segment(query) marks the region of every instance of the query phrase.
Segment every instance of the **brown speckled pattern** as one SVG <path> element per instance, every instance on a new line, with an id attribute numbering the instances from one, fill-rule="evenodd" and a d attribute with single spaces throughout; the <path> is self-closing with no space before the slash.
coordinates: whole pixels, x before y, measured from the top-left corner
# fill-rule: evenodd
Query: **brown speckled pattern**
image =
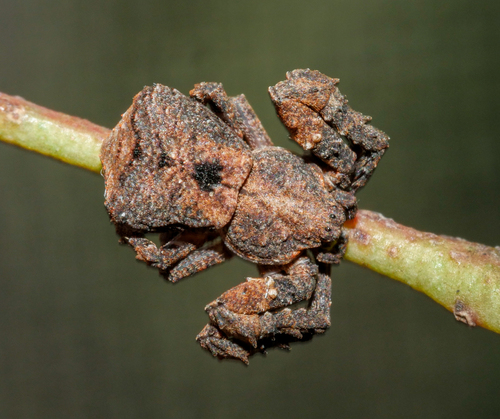
<path id="1" fill-rule="evenodd" d="M 147 87 L 134 98 L 133 105 L 129 108 L 102 147 L 101 157 L 106 185 L 106 206 L 113 222 L 126 224 L 137 230 L 144 231 L 154 230 L 170 224 L 181 224 L 191 227 L 203 227 L 212 226 L 219 228 L 227 224 L 231 218 L 236 207 L 238 192 L 250 171 L 252 163 L 250 148 L 225 124 L 204 106 L 173 89 L 158 84 L 152 87 Z"/>
<path id="2" fill-rule="evenodd" d="M 334 242 L 339 236 L 345 220 L 344 210 L 324 187 L 304 160 L 287 150 L 276 147 L 261 148 L 254 152 L 254 165 L 250 175 L 240 192 L 237 209 L 228 229 L 225 242 L 228 247 L 241 257 L 259 264 L 287 264 L 298 256 L 303 249 L 319 247 L 322 242 Z"/>
<path id="3" fill-rule="evenodd" d="M 312 70 L 295 70 L 286 74 L 288 79 L 269 89 L 278 114 L 295 141 L 313 154 L 301 157 L 274 145 L 244 95 L 229 98 L 220 83 L 202 83 L 195 85 L 188 98 L 174 89 L 160 85 L 146 88 L 135 97 L 132 105 L 103 144 L 101 156 L 106 187 L 105 205 L 121 239 L 135 250 L 137 259 L 159 270 L 166 279 L 175 282 L 228 259 L 234 254 L 257 264 L 262 277 L 251 278 L 227 291 L 205 308 L 210 321 L 197 337 L 199 344 L 218 358 L 235 358 L 247 363 L 250 355 L 274 346 L 289 349 L 290 342 L 309 339 L 329 327 L 331 298 L 329 266 L 341 262 L 348 242 L 343 223 L 355 216 L 357 210 L 356 191 L 367 183 L 388 145 L 388 136 L 367 123 L 370 118 L 352 110 L 336 86 L 339 81 Z M 160 246 L 144 236 L 149 232 L 160 232 Z M 289 308 L 300 301 L 308 301 L 306 308 Z"/>

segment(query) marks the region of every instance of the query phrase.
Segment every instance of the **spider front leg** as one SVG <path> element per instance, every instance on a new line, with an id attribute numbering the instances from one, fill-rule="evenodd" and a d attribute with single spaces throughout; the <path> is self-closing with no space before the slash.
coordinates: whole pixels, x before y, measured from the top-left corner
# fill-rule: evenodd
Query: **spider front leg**
<path id="1" fill-rule="evenodd" d="M 287 80 L 269 88 L 270 95 L 280 118 L 289 131 L 291 137 L 306 150 L 310 150 L 332 168 L 331 180 L 338 188 L 348 191 L 355 191 L 364 186 L 377 166 L 388 145 L 388 135 L 368 124 L 371 118 L 351 109 L 346 98 L 342 95 L 336 86 L 338 79 L 332 79 L 317 71 L 307 70 L 295 70 L 287 73 Z"/>
<path id="2" fill-rule="evenodd" d="M 205 248 L 201 247 L 207 242 L 215 238 L 213 233 L 206 231 L 188 230 L 174 237 L 170 237 L 173 235 L 159 235 L 163 244 L 159 247 L 153 242 L 143 237 L 124 237 L 123 240 L 135 249 L 136 254 L 136 259 L 142 261 L 155 268 L 159 269 L 160 273 L 168 280 L 174 283 L 183 278 L 206 269 L 211 266 L 225 261 L 229 256 L 221 243 Z"/>
<path id="3" fill-rule="evenodd" d="M 209 350 L 215 357 L 239 359 L 248 365 L 248 357 L 253 353 L 264 350 L 266 347 L 258 344 L 264 340 L 269 342 L 269 346 L 278 345 L 286 348 L 286 342 L 292 340 L 300 340 L 311 334 L 324 332 L 330 325 L 329 309 L 331 304 L 330 279 L 327 275 L 318 274 L 318 268 L 307 258 L 302 258 L 282 268 L 286 274 L 271 273 L 261 278 L 252 278 L 226 292 L 205 308 L 211 321 L 196 338 L 203 348 Z M 276 310 L 304 300 L 311 300 L 308 308 Z"/>
<path id="4" fill-rule="evenodd" d="M 348 234 L 345 228 L 342 228 L 341 234 L 337 240 L 333 243 L 316 248 L 311 250 L 315 257 L 316 261 L 329 265 L 338 265 L 343 258 L 345 254 L 347 249 L 348 239 Z"/>
<path id="5" fill-rule="evenodd" d="M 205 82 L 194 85 L 196 86 L 190 92 L 190 96 L 204 104 L 209 104 L 214 113 L 218 116 L 229 126 L 235 131 L 238 136 L 246 141 L 252 149 L 274 145 L 251 106 L 243 94 L 233 97 L 229 97 L 225 91 L 221 83 Z"/>

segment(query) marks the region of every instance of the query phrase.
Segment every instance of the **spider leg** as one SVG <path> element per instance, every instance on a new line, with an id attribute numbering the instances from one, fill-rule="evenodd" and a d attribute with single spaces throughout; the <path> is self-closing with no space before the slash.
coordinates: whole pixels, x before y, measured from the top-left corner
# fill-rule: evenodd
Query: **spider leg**
<path id="1" fill-rule="evenodd" d="M 159 269 L 160 273 L 168 280 L 174 283 L 183 278 L 203 270 L 209 267 L 227 260 L 228 256 L 221 243 L 205 248 L 201 248 L 205 243 L 213 239 L 213 235 L 208 232 L 203 232 L 188 230 L 176 236 L 173 240 L 167 240 L 163 245 L 159 247 L 152 241 L 143 237 L 124 237 L 123 240 L 135 249 L 136 254 L 136 259 L 142 261 L 155 268 Z"/>
<path id="2" fill-rule="evenodd" d="M 189 276 L 202 271 L 212 266 L 223 262 L 229 259 L 231 256 L 225 249 L 222 243 L 209 247 L 195 250 L 189 254 L 183 259 L 179 261 L 176 265 L 167 272 L 168 274 L 167 279 L 174 283 L 185 277 Z"/>
<path id="3" fill-rule="evenodd" d="M 221 83 L 212 83 L 202 83 L 196 84 L 190 92 L 190 96 L 204 104 L 209 104 L 213 111 L 242 138 L 249 144 L 252 149 L 274 145 L 251 106 L 243 94 L 233 97 L 229 97 L 225 91 Z"/>
<path id="4" fill-rule="evenodd" d="M 270 274 L 261 278 L 251 278 L 223 294 L 205 308 L 211 321 L 196 338 L 203 348 L 208 350 L 215 356 L 221 358 L 236 358 L 248 364 L 248 356 L 271 346 L 287 347 L 289 340 L 302 340 L 313 334 L 324 332 L 330 325 L 329 308 L 331 304 L 330 279 L 327 275 L 318 274 L 318 268 L 307 258 L 300 258 L 292 264 L 282 267 L 287 275 Z M 310 300 L 309 307 L 296 309 L 283 308 L 304 300 Z"/>
<path id="5" fill-rule="evenodd" d="M 348 241 L 348 234 L 345 228 L 343 228 L 339 237 L 334 243 L 324 246 L 318 248 L 312 249 L 313 254 L 318 262 L 330 265 L 334 264 L 335 265 L 339 264 L 342 259 L 346 253 Z"/>
<path id="6" fill-rule="evenodd" d="M 197 336 L 196 339 L 202 348 L 207 350 L 215 357 L 222 359 L 229 358 L 234 359 L 238 359 L 248 365 L 248 358 L 253 352 L 231 341 L 224 336 L 219 329 L 211 324 L 207 324 Z"/>
<path id="7" fill-rule="evenodd" d="M 357 204 L 357 200 L 353 192 L 347 192 L 337 188 L 334 188 L 331 192 L 335 199 L 337 203 L 339 203 L 344 209 L 346 213 L 346 218 L 350 220 L 354 218 L 358 209 Z"/>
<path id="8" fill-rule="evenodd" d="M 366 184 L 388 146 L 388 135 L 367 123 L 372 119 L 348 107 L 348 101 L 340 92 L 336 86 L 338 79 L 332 79 L 316 71 L 306 70 L 295 70 L 287 74 L 287 80 L 269 88 L 270 95 L 280 118 L 289 131 L 291 137 L 306 150 L 310 150 L 332 168 L 333 172 L 329 173 L 330 181 L 340 189 L 354 192 Z"/>
<path id="9" fill-rule="evenodd" d="M 353 144 L 353 148 L 356 152 L 357 158 L 353 168 L 352 179 L 352 183 L 349 190 L 355 191 L 364 186 L 373 173 L 379 162 L 389 145 L 389 137 L 382 131 L 367 123 L 371 121 L 372 118 L 355 111 L 348 105 L 348 101 L 340 92 L 336 86 L 333 91 L 326 106 L 319 112 L 326 122 L 337 129 L 340 134 L 344 136 Z"/>
<path id="10" fill-rule="evenodd" d="M 273 143 L 255 112 L 243 93 L 241 95 L 230 98 L 235 107 L 237 116 L 243 124 L 244 140 L 249 144 L 252 149 L 269 146 L 273 146 Z"/>

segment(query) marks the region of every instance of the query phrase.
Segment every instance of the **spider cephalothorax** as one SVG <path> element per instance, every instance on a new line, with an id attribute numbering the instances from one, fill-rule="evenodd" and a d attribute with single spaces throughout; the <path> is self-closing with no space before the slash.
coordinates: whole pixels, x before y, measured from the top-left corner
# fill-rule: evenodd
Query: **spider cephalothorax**
<path id="1" fill-rule="evenodd" d="M 291 340 L 300 340 L 325 331 L 330 325 L 330 278 L 321 266 L 337 264 L 345 253 L 347 238 L 342 225 L 356 214 L 355 192 L 366 183 L 388 146 L 388 137 L 368 123 L 372 119 L 352 110 L 335 85 L 339 81 L 312 70 L 295 70 L 286 74 L 288 79 L 268 89 L 278 114 L 293 139 L 311 155 L 300 157 L 283 148 L 274 146 L 244 96 L 228 97 L 220 83 L 203 83 L 196 85 L 189 98 L 174 89 L 157 84 L 140 92 L 102 147 L 101 157 L 106 187 L 105 205 L 122 241 L 133 247 L 139 259 L 156 268 L 169 280 L 174 282 L 228 259 L 233 253 L 258 265 L 261 277 L 252 278 L 228 291 L 206 307 L 210 322 L 197 337 L 200 344 L 218 358 L 237 358 L 248 364 L 248 355 L 274 345 L 286 348 Z M 161 247 L 143 236 L 151 232 L 160 233 Z M 308 308 L 291 309 L 286 307 L 303 300 L 310 300 Z"/>

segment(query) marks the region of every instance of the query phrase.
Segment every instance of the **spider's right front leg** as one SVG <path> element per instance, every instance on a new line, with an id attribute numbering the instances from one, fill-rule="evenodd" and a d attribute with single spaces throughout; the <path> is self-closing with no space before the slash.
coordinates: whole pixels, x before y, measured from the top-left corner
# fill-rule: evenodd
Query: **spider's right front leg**
<path id="1" fill-rule="evenodd" d="M 252 278 L 228 291 L 205 308 L 211 321 L 196 338 L 203 348 L 208 350 L 215 356 L 221 358 L 236 358 L 248 364 L 248 357 L 255 352 L 264 351 L 266 347 L 278 345 L 286 348 L 289 340 L 299 340 L 316 333 L 323 333 L 330 324 L 329 308 L 331 303 L 330 278 L 326 275 L 318 273 L 317 266 L 311 263 L 308 258 L 301 258 L 284 268 L 286 275 L 272 274 L 259 278 Z M 309 307 L 296 309 L 285 308 L 281 310 L 276 309 L 289 306 L 297 302 L 311 299 Z M 265 340 L 266 346 L 260 345 Z"/>

